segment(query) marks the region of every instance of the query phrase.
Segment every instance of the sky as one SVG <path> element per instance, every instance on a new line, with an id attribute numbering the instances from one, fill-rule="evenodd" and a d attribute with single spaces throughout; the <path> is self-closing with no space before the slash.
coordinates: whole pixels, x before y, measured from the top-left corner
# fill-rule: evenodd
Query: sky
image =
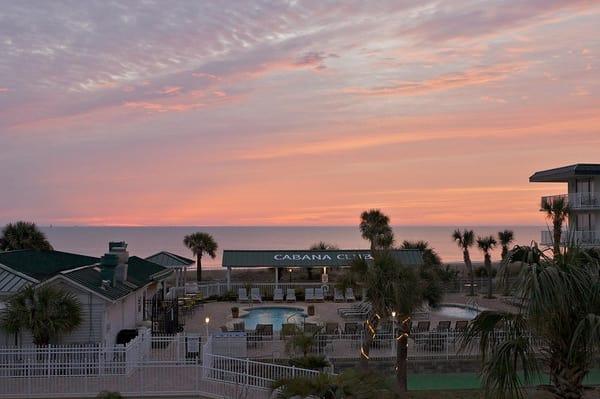
<path id="1" fill-rule="evenodd" d="M 397 225 L 545 224 L 539 209 L 539 196 L 566 192 L 562 184 L 530 184 L 527 178 L 535 171 L 580 162 L 600 162 L 600 1 L 511 0 L 495 1 L 454 0 L 450 1 L 209 1 L 0 1 L 0 223 L 23 219 L 48 225 L 356 225 L 361 210 L 380 207 Z"/>

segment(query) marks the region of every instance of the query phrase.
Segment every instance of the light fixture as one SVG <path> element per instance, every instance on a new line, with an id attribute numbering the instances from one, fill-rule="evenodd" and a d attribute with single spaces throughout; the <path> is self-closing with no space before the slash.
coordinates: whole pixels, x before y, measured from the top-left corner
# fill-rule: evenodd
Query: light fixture
<path id="1" fill-rule="evenodd" d="M 209 324 L 210 320 L 211 319 L 207 316 L 205 319 L 205 323 L 208 324 Z"/>
<path id="2" fill-rule="evenodd" d="M 391 314 L 393 319 L 394 318 L 396 317 L 396 312 L 394 311 L 393 310 Z"/>

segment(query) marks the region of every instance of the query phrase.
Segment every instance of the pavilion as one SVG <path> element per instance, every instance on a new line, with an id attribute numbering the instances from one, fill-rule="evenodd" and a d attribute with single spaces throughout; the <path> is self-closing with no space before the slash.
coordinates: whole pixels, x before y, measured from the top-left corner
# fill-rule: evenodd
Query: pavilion
<path id="1" fill-rule="evenodd" d="M 147 260 L 174 271 L 176 292 L 180 295 L 184 293 L 185 291 L 187 268 L 195 263 L 195 261 L 173 253 L 165 251 L 161 251 L 146 258 Z"/>
<path id="2" fill-rule="evenodd" d="M 227 268 L 227 288 L 230 289 L 231 283 L 231 269 L 236 268 L 275 268 L 275 286 L 279 285 L 279 270 L 291 268 L 323 268 L 324 282 L 327 282 L 327 268 L 336 268 L 349 267 L 355 259 L 374 260 L 369 249 L 323 250 L 306 250 L 223 250 L 222 267 Z M 419 266 L 423 264 L 422 254 L 420 250 L 412 249 L 390 250 L 391 255 L 400 263 L 407 266 Z"/>

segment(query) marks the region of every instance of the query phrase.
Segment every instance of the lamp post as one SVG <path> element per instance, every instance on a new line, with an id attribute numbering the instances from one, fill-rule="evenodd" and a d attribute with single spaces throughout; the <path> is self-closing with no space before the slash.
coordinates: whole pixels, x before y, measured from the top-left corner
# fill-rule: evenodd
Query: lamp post
<path id="1" fill-rule="evenodd" d="M 395 354 L 396 351 L 397 340 L 396 337 L 396 312 L 394 311 L 393 310 L 391 314 L 392 318 L 392 335 L 393 343 L 392 347 Z"/>
<path id="2" fill-rule="evenodd" d="M 209 327 L 210 319 L 207 315 L 205 318 L 206 337 L 207 336 L 208 338 L 209 334 Z"/>
<path id="3" fill-rule="evenodd" d="M 288 268 L 289 276 L 289 281 L 291 284 L 292 280 L 292 268 Z"/>

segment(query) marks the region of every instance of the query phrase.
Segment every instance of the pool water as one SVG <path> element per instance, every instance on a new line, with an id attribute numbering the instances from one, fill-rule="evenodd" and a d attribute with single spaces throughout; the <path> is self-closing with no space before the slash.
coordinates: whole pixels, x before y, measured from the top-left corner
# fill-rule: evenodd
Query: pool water
<path id="1" fill-rule="evenodd" d="M 467 320 L 471 320 L 475 318 L 480 312 L 480 311 L 474 308 L 466 306 L 450 305 L 441 305 L 436 308 L 431 310 L 431 314 L 440 317 L 446 317 Z"/>
<path id="2" fill-rule="evenodd" d="M 302 308 L 288 307 L 260 307 L 254 308 L 245 309 L 248 313 L 242 317 L 245 323 L 245 328 L 251 330 L 255 329 L 257 324 L 273 324 L 273 331 L 281 331 L 283 323 L 302 323 L 306 315 Z"/>

